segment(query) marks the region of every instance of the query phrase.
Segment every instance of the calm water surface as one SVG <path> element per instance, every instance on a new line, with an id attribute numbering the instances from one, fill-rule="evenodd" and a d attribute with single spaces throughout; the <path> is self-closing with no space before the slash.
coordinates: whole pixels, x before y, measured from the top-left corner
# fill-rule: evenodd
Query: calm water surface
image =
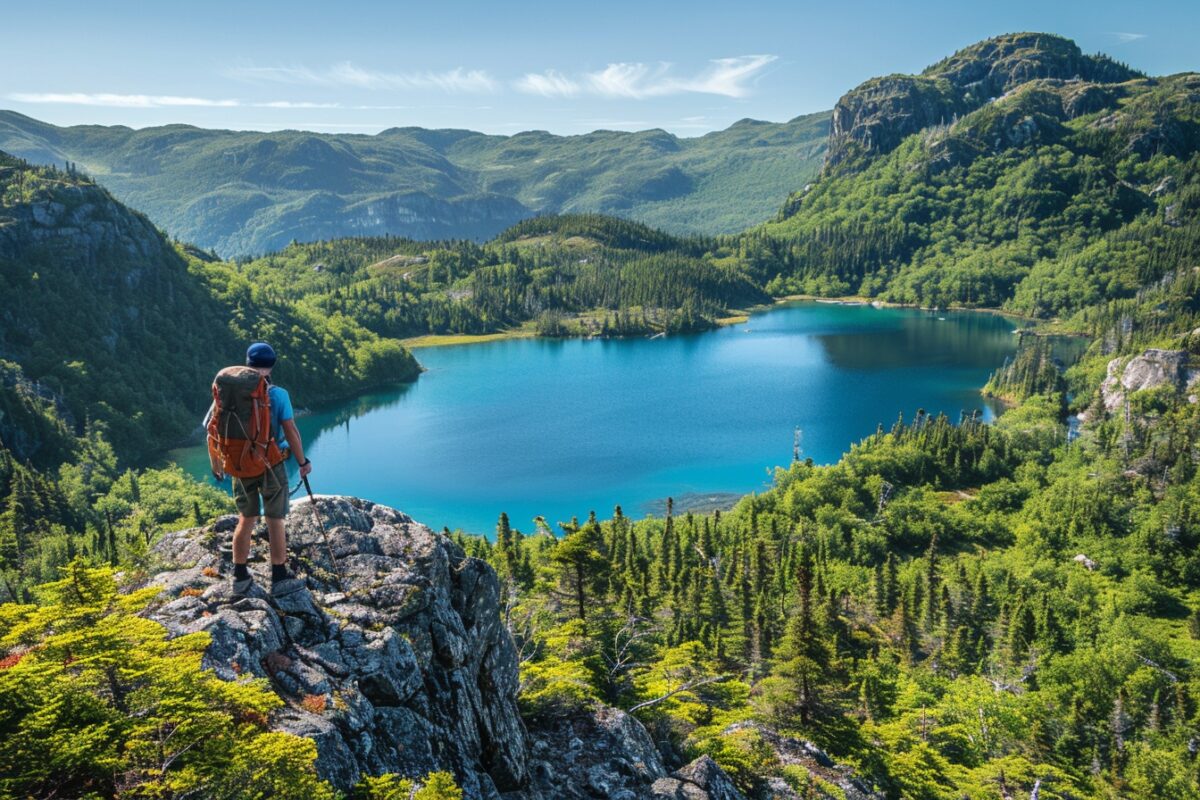
<path id="1" fill-rule="evenodd" d="M 1015 348 L 1012 322 L 994 315 L 799 303 L 753 316 L 747 323 L 693 336 L 619 340 L 515 340 L 417 350 L 426 371 L 414 385 L 365 397 L 297 420 L 315 468 L 311 478 L 315 492 L 353 494 L 402 509 L 427 525 L 493 533 L 499 512 L 507 511 L 514 526 L 530 532 L 536 514 L 553 523 L 594 510 L 604 519 L 618 502 L 635 517 L 654 509 L 662 497 L 754 492 L 768 487 L 770 469 L 790 462 L 795 427 L 801 427 L 803 455 L 823 464 L 834 461 L 855 441 L 921 408 L 953 416 L 975 409 L 994 416 L 977 390 Z M 199 447 L 172 454 L 192 474 L 207 475 L 207 459 Z"/>

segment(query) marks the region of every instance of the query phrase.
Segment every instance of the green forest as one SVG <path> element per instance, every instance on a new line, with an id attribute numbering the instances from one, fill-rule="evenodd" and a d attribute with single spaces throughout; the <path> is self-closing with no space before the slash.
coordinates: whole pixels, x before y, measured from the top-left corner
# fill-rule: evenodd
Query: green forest
<path id="1" fill-rule="evenodd" d="M 201 388 L 253 338 L 270 339 L 281 353 L 279 380 L 316 404 L 418 376 L 419 365 L 400 340 L 426 334 L 501 332 L 524 326 L 541 335 L 615 336 L 703 330 L 727 315 L 791 295 L 860 296 L 929 307 L 999 308 L 1022 317 L 1021 349 L 980 389 L 1008 406 L 994 423 L 907 412 L 824 466 L 800 459 L 776 469 L 771 488 L 724 512 L 631 519 L 620 509 L 582 509 L 562 532 L 516 530 L 502 514 L 493 538 L 451 534 L 468 553 L 490 562 L 501 579 L 505 619 L 521 653 L 521 710 L 532 724 L 604 703 L 629 711 L 680 756 L 710 755 L 748 796 L 763 796 L 767 776 L 782 775 L 800 798 L 839 797 L 837 788 L 778 758 L 767 740 L 780 733 L 812 742 L 891 800 L 1200 797 L 1200 403 L 1180 380 L 1130 392 L 1105 379 L 1153 348 L 1197 365 L 1200 354 L 1200 75 L 1149 78 L 1053 37 L 1025 33 L 974 45 L 921 75 L 878 79 L 846 95 L 833 114 L 838 156 L 770 220 L 736 235 L 681 237 L 594 213 L 533 217 L 485 243 L 374 237 L 295 243 L 271 255 L 230 261 L 168 238 L 74 167 L 40 167 L 0 154 L 0 756 L 0 793 L 6 796 L 181 797 L 209 785 L 241 786 L 247 796 L 335 796 L 315 773 L 313 742 L 268 730 L 278 697 L 258 682 L 224 682 L 200 668 L 204 636 L 167 639 L 164 628 L 139 616 L 154 592 L 123 590 L 148 576 L 150 547 L 163 532 L 206 523 L 232 509 L 226 495 L 149 461 L 193 432 L 208 401 Z M 934 97 L 951 112 L 890 143 L 856 134 L 878 112 Z M 355 791 L 361 798 L 460 797 L 448 774 L 367 780 Z M 1067 365 L 1056 359 L 1045 333 L 1086 336 L 1084 355 Z M 986 61 L 997 85 L 963 89 L 973 67 Z M 164 749 L 161 731 L 179 728 L 180 738 Z"/>
<path id="2" fill-rule="evenodd" d="M 858 443 L 834 466 L 797 462 L 777 470 L 773 489 L 742 500 L 730 513 L 635 521 L 621 515 L 572 523 L 565 538 L 518 534 L 501 518 L 494 541 L 463 538 L 464 547 L 492 562 L 514 596 L 515 629 L 530 642 L 522 699 L 530 715 L 559 714 L 597 700 L 633 709 L 654 732 L 691 755 L 710 753 L 748 794 L 762 789 L 763 775 L 789 774 L 796 792 L 837 791 L 776 762 L 762 727 L 812 741 L 896 798 L 995 798 L 1040 792 L 1040 797 L 1179 798 L 1200 794 L 1200 771 L 1192 747 L 1198 722 L 1200 624 L 1198 406 L 1172 388 L 1131 394 L 1131 415 L 1099 416 L 1068 444 L 1063 412 L 1067 390 L 1077 408 L 1100 404 L 1095 375 L 1110 358 L 1098 344 L 1065 376 L 1039 367 L 1045 356 L 1034 342 L 992 381 L 1015 404 L 993 425 L 917 414 Z M 1152 345 L 1200 351 L 1198 281 L 1194 272 L 1122 311 L 1135 319 L 1132 351 Z M 1163 305 L 1178 309 L 1174 324 L 1148 331 Z"/>
<path id="3" fill-rule="evenodd" d="M 388 231 L 422 239 L 453 237 L 487 239 L 533 213 L 612 213 L 682 234 L 735 233 L 773 214 L 784 197 L 819 171 L 829 128 L 828 110 L 780 122 L 745 119 L 701 136 L 680 137 L 661 129 L 638 131 L 598 130 L 578 137 L 535 130 L 504 136 L 461 130 L 390 127 L 374 135 L 214 130 L 178 125 L 143 127 L 83 125 L 61 127 L 0 109 L 0 149 L 38 164 L 79 163 L 126 203 L 150 215 L 172 235 L 232 258 L 277 251 L 294 239 L 304 241 L 352 236 L 363 231 Z"/>

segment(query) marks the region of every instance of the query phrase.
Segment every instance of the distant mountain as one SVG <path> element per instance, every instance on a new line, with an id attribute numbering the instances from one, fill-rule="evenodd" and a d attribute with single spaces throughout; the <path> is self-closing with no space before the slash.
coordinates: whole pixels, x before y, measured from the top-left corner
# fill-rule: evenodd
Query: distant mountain
<path id="1" fill-rule="evenodd" d="M 388 234 L 416 238 L 489 238 L 517 221 L 540 213 L 601 212 L 638 220 L 678 233 L 732 233 L 774 214 L 788 193 L 814 176 L 823 159 L 830 118 L 826 111 L 777 124 L 744 119 L 725 130 L 694 138 L 680 138 L 661 130 L 634 132 L 599 131 L 579 136 L 556 136 L 540 130 L 499 137 L 464 130 L 390 129 L 373 136 L 289 131 L 269 133 L 208 130 L 179 125 L 142 129 L 95 126 L 56 127 L 10 111 L 0 111 L 0 149 L 40 164 L 73 163 L 174 236 L 231 257 L 263 253 L 296 241 Z"/>
<path id="2" fill-rule="evenodd" d="M 959 117 L 993 101 L 1017 87 L 1035 80 L 1048 80 L 1103 84 L 1119 83 L 1146 76 L 1103 55 L 1085 55 L 1073 41 L 1054 35 L 1039 33 L 1020 33 L 1000 36 L 976 43 L 929 67 L 919 75 L 891 75 L 870 79 L 844 95 L 834 107 L 826 167 L 863 162 L 868 157 L 889 152 L 910 134 L 932 126 L 949 124 Z"/>
<path id="3" fill-rule="evenodd" d="M 1084 56 L 1072 41 L 1048 34 L 1022 33 L 1001 36 L 970 46 L 915 76 L 896 75 L 869 80 L 840 98 L 834 110 L 827 161 L 821 176 L 791 196 L 775 219 L 750 234 L 748 255 L 779 275 L 765 286 L 772 293 L 860 294 L 928 306 L 1003 306 L 1033 316 L 1067 318 L 1104 301 L 1128 298 L 1200 256 L 1200 229 L 1195 225 L 1200 181 L 1200 75 L 1193 72 L 1152 78 L 1102 56 Z"/>

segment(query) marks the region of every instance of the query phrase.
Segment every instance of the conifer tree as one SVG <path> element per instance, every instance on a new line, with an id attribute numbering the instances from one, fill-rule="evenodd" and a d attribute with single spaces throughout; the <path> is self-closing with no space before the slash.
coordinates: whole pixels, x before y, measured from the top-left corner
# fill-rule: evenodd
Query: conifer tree
<path id="1" fill-rule="evenodd" d="M 559 568 L 560 595 L 568 598 L 573 602 L 578 619 L 586 621 L 588 601 L 594 599 L 606 587 L 609 568 L 608 556 L 603 550 L 603 539 L 599 524 L 592 512 L 587 523 L 568 534 L 551 551 L 550 558 Z"/>

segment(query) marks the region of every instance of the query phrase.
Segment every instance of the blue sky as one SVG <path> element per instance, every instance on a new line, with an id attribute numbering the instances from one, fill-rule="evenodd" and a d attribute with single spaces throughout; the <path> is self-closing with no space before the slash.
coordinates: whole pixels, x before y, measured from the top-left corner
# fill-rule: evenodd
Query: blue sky
<path id="1" fill-rule="evenodd" d="M 601 128 L 630 130 L 660 127 L 681 135 L 700 135 L 746 117 L 779 121 L 831 107 L 843 92 L 875 74 L 918 71 L 962 46 L 998 33 L 1020 30 L 1050 31 L 1075 39 L 1086 52 L 1103 51 L 1153 75 L 1200 69 L 1200 3 L 1180 0 L 1136 3 L 1010 0 L 1003 4 L 970 2 L 710 2 L 543 2 L 539 0 L 384 2 L 148 2 L 8 2 L 0 4 L 7 33 L 0 55 L 0 105 L 57 124 L 122 124 L 136 127 L 181 122 L 207 127 L 271 130 L 289 128 L 370 134 L 391 126 L 456 127 L 506 134 L 535 128 L 570 135 Z"/>

